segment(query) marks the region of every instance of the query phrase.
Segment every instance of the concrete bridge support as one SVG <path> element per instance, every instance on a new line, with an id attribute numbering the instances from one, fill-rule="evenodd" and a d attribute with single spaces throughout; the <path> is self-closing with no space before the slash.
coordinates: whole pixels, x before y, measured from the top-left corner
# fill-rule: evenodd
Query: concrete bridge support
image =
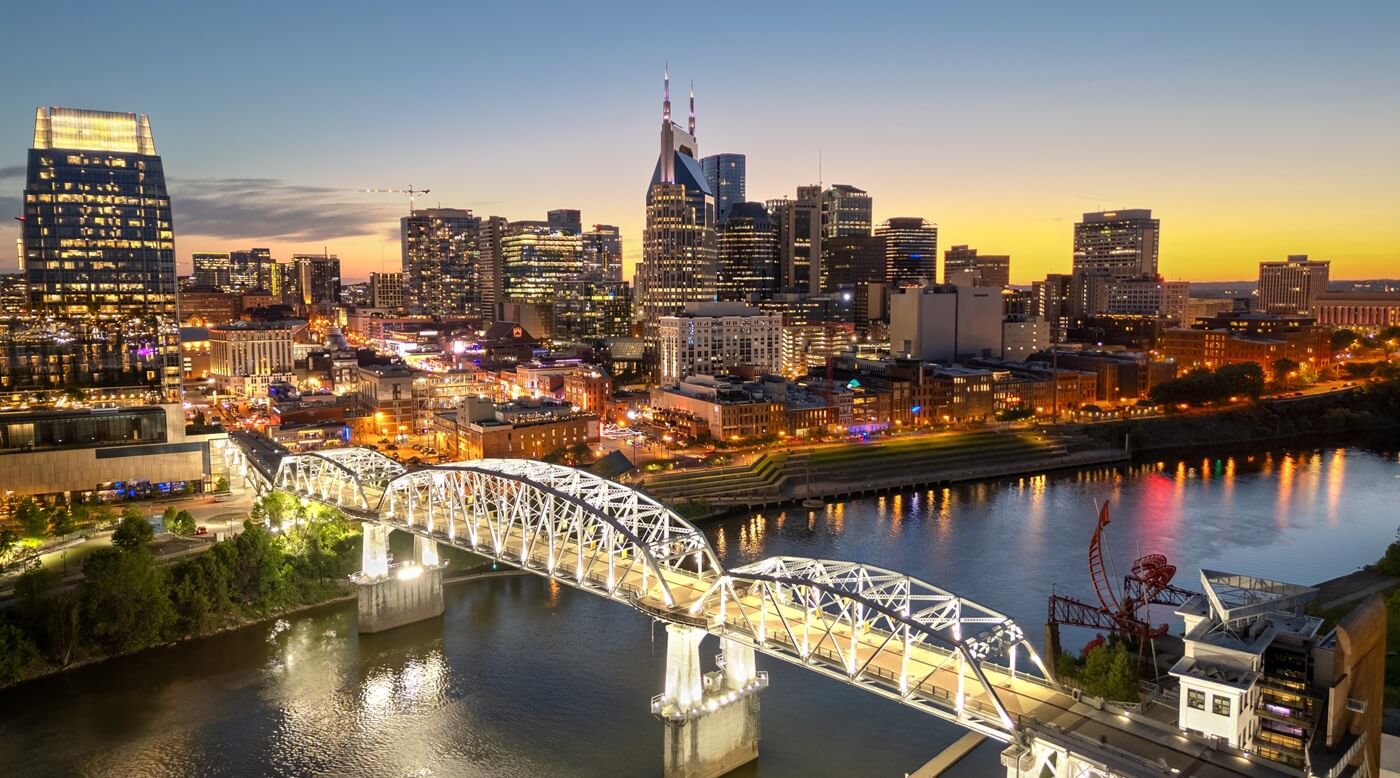
<path id="1" fill-rule="evenodd" d="M 380 632 L 442 615 L 444 608 L 442 588 L 442 565 L 439 560 L 436 540 L 415 536 L 415 560 L 388 566 L 388 538 L 390 527 L 368 521 L 364 526 L 362 560 L 362 571 L 355 579 L 358 585 L 358 631 L 362 634 Z"/>
<path id="2" fill-rule="evenodd" d="M 664 775 L 668 778 L 715 778 L 757 758 L 759 737 L 758 694 L 767 684 L 766 674 L 756 672 L 752 647 L 724 640 L 721 669 L 702 675 L 699 648 L 707 633 L 701 628 L 671 623 L 667 628 L 667 660 L 664 693 L 653 699 L 652 710 L 664 724 Z"/>

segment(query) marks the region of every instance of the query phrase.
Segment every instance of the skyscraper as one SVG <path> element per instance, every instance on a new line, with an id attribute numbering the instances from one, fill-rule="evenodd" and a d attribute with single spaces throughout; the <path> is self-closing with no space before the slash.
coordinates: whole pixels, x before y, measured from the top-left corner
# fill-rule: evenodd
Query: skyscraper
<path id="1" fill-rule="evenodd" d="M 1289 255 L 1285 261 L 1264 261 L 1259 264 L 1258 293 L 1258 310 L 1269 313 L 1300 315 L 1314 315 L 1318 296 L 1327 291 L 1330 272 L 1330 260 L 1311 260 L 1305 255 Z"/>
<path id="2" fill-rule="evenodd" d="M 970 285 L 1004 288 L 1009 285 L 1010 258 L 1006 255 L 979 255 L 976 249 L 962 244 L 951 248 L 945 252 L 943 273 L 944 283 L 956 283 L 960 280 L 956 276 L 961 273 L 971 274 L 967 277 Z"/>
<path id="3" fill-rule="evenodd" d="M 500 314 L 500 307 L 505 299 L 505 273 L 501 242 L 509 229 L 509 220 L 499 216 L 490 216 L 481 221 L 476 241 L 476 249 L 479 260 L 479 270 L 478 309 L 476 313 L 489 322 L 494 322 Z"/>
<path id="4" fill-rule="evenodd" d="M 440 208 L 418 210 L 401 219 L 402 269 L 405 279 L 406 305 L 415 312 L 448 315 L 480 314 L 482 278 L 478 238 L 481 219 L 465 209 Z"/>
<path id="5" fill-rule="evenodd" d="M 198 252 L 192 254 L 193 278 L 195 286 L 206 289 L 225 291 L 231 287 L 231 265 L 229 253 L 218 253 Z"/>
<path id="6" fill-rule="evenodd" d="M 547 304 L 552 302 L 556 283 L 577 280 L 582 275 L 583 261 L 580 235 L 553 230 L 548 222 L 534 221 L 513 221 L 501 242 L 505 283 L 505 298 L 512 302 Z"/>
<path id="7" fill-rule="evenodd" d="M 555 340 L 589 342 L 630 336 L 632 322 L 630 289 L 625 281 L 577 279 L 557 282 L 554 286 L 552 301 L 554 325 L 552 335 Z"/>
<path id="8" fill-rule="evenodd" d="M 746 155 L 736 153 L 723 153 L 704 157 L 700 161 L 704 176 L 715 196 L 717 223 L 721 223 L 727 218 L 731 207 L 746 200 Z"/>
<path id="9" fill-rule="evenodd" d="M 369 278 L 370 307 L 394 310 L 405 308 L 404 289 L 404 274 L 400 273 L 371 272 Z"/>
<path id="10" fill-rule="evenodd" d="M 583 273 L 585 277 L 596 280 L 620 281 L 622 277 L 622 243 L 619 228 L 613 225 L 595 224 L 590 231 L 584 232 L 582 236 L 583 264 Z"/>
<path id="11" fill-rule="evenodd" d="M 848 290 L 853 296 L 853 314 L 856 328 L 863 333 L 867 330 L 870 322 L 883 316 L 883 286 L 886 280 L 886 260 L 885 239 L 883 235 L 858 235 L 826 239 L 823 243 L 822 291 L 828 293 Z"/>
<path id="12" fill-rule="evenodd" d="M 823 236 L 827 238 L 858 236 L 867 236 L 871 234 L 873 219 L 873 200 L 866 191 L 850 185 L 842 184 L 833 184 L 822 193 L 821 203 Z"/>
<path id="13" fill-rule="evenodd" d="M 782 199 L 769 201 L 768 206 L 777 227 L 780 281 L 780 288 L 784 291 L 804 292 L 815 294 L 820 292 L 822 235 L 821 190 L 817 186 L 798 187 L 796 200 Z"/>
<path id="14" fill-rule="evenodd" d="M 893 287 L 933 283 L 937 276 L 937 226 L 921 217 L 897 217 L 886 220 L 875 232 L 885 239 L 886 281 Z"/>
<path id="15" fill-rule="evenodd" d="M 20 267 L 26 278 L 33 325 L 11 329 L 1 387 L 7 390 L 32 387 L 145 385 L 160 389 L 166 398 L 177 398 L 180 386 L 176 269 L 170 202 L 148 119 L 145 115 L 53 107 L 37 109 L 33 145 L 29 152 L 21 241 Z"/>
<path id="16" fill-rule="evenodd" d="M 230 282 L 235 291 L 247 291 L 258 290 L 270 292 L 275 291 L 276 283 L 274 279 L 276 264 L 267 248 L 254 248 L 250 249 L 230 252 Z"/>
<path id="17" fill-rule="evenodd" d="M 647 194 L 643 257 L 637 273 L 637 296 L 646 337 L 654 341 L 660 317 L 680 313 L 688 303 L 712 301 L 716 293 L 717 262 L 714 195 L 696 158 L 694 96 L 692 90 L 688 128 L 683 128 L 672 121 L 668 73 L 665 79 L 659 157 Z"/>
<path id="18" fill-rule="evenodd" d="M 555 231 L 575 235 L 581 234 L 582 230 L 581 212 L 576 209 L 555 209 L 547 212 L 547 222 L 550 228 Z"/>
<path id="19" fill-rule="evenodd" d="M 771 297 L 778 289 L 778 257 L 776 228 L 763 203 L 739 202 L 731 205 L 728 219 L 716 229 L 720 263 L 717 286 L 718 300 L 743 302 Z"/>
<path id="20" fill-rule="evenodd" d="M 1158 257 L 1160 221 L 1152 218 L 1150 209 L 1128 209 L 1124 210 L 1084 213 L 1082 221 L 1074 226 L 1073 272 L 1080 273 L 1102 274 L 1114 279 L 1156 277 L 1158 270 Z"/>
<path id="21" fill-rule="evenodd" d="M 308 306 L 321 306 L 334 305 L 340 303 L 340 261 L 337 255 L 322 255 L 300 254 L 292 256 L 292 262 L 298 282 L 299 303 Z"/>

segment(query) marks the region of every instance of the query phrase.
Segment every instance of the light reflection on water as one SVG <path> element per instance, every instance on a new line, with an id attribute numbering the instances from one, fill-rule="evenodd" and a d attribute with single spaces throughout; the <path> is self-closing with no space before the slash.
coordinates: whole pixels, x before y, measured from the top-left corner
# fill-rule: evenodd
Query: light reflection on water
<path id="1" fill-rule="evenodd" d="M 354 604 L 338 605 L 224 635 L 113 661 L 0 693 L 0 760 L 9 775 L 416 775 L 420 776 L 653 775 L 660 773 L 661 731 L 646 705 L 661 683 L 665 637 L 635 611 L 540 579 L 518 575 L 450 586 L 445 618 L 373 636 L 356 636 Z M 1084 559 L 1096 501 L 1113 501 L 1108 547 L 1120 570 L 1141 552 L 1162 551 L 1181 569 L 1178 582 L 1191 587 L 1201 566 L 1315 582 L 1371 561 L 1396 532 L 1400 458 L 1357 449 L 1325 449 L 1288 453 L 1208 457 L 924 490 L 838 502 L 813 511 L 793 506 L 725 520 L 705 528 L 728 565 L 778 554 L 861 560 L 912 574 L 1006 612 L 1038 639 L 1049 587 L 1081 595 L 1090 590 Z M 914 769 L 961 734 L 956 728 L 782 663 L 759 659 L 773 681 L 763 698 L 762 775 L 898 775 Z M 996 748 L 983 747 L 951 775 L 972 776 L 997 773 Z"/>

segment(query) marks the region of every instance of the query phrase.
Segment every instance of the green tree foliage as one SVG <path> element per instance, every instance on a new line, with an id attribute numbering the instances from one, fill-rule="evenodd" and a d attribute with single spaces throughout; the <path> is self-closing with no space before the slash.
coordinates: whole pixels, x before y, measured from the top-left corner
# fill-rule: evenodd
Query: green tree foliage
<path id="1" fill-rule="evenodd" d="M 166 520 L 166 529 L 173 534 L 184 537 L 192 536 L 196 530 L 196 523 L 191 513 L 186 510 L 180 510 Z"/>
<path id="2" fill-rule="evenodd" d="M 1136 702 L 1139 698 L 1136 662 L 1125 643 L 1112 637 L 1108 642 L 1091 650 L 1082 658 L 1061 654 L 1057 663 L 1059 668 L 1057 672 L 1073 685 L 1092 695 L 1116 702 Z"/>
<path id="3" fill-rule="evenodd" d="M 278 491 L 274 491 L 265 495 L 254 504 L 251 513 L 252 520 L 256 522 L 264 522 L 273 527 L 281 527 L 300 517 L 303 509 L 298 499 L 289 493 Z"/>
<path id="4" fill-rule="evenodd" d="M 125 511 L 122 519 L 112 536 L 112 544 L 120 550 L 136 550 L 142 548 L 154 539 L 154 530 L 149 521 L 137 511 L 133 514 Z"/>
<path id="5" fill-rule="evenodd" d="M 169 630 L 175 619 L 174 610 L 166 593 L 167 570 L 143 549 L 133 550 L 103 549 L 88 557 L 83 566 L 84 581 L 81 586 L 82 614 L 85 631 L 94 646 L 109 653 L 123 653 L 151 646 L 169 637 Z"/>
<path id="6" fill-rule="evenodd" d="M 1256 399 L 1262 394 L 1265 382 L 1262 369 L 1256 363 L 1248 362 L 1243 364 L 1225 365 L 1213 371 L 1206 369 L 1196 369 L 1177 378 L 1157 385 L 1151 391 L 1151 398 L 1154 402 L 1171 406 L 1179 404 L 1198 405 L 1227 401 L 1232 397 L 1245 397 Z"/>
<path id="7" fill-rule="evenodd" d="M 1299 363 L 1289 358 L 1280 358 L 1272 362 L 1273 379 L 1274 383 L 1283 386 L 1289 385 L 1293 379 L 1293 375 L 1299 368 Z"/>
<path id="8" fill-rule="evenodd" d="M 117 520 L 117 513 L 111 506 L 105 505 L 100 505 L 89 511 L 89 518 L 92 523 L 101 529 L 113 523 Z"/>
<path id="9" fill-rule="evenodd" d="M 51 534 L 57 538 L 77 531 L 77 522 L 72 512 L 64 506 L 60 506 L 49 512 Z"/>
<path id="10" fill-rule="evenodd" d="M 215 492 L 225 492 L 230 490 L 230 483 L 228 478 L 224 476 L 220 476 L 215 483 Z"/>
<path id="11" fill-rule="evenodd" d="M 47 658 L 60 666 L 66 666 L 79 648 L 79 621 L 80 599 L 74 590 L 60 590 L 59 573 L 40 567 L 26 572 L 17 580 L 15 590 L 15 606 L 12 614 L 8 614 Z"/>
<path id="12" fill-rule="evenodd" d="M 133 517 L 137 519 L 145 520 L 145 516 L 141 509 L 135 505 L 128 505 L 121 511 L 121 519 L 125 520 Z"/>
<path id="13" fill-rule="evenodd" d="M 0 622 L 0 686 L 8 685 L 24 678 L 43 662 L 35 643 L 16 625 Z"/>
<path id="14" fill-rule="evenodd" d="M 1344 351 L 1357 341 L 1358 337 L 1354 331 L 1343 329 L 1338 329 L 1333 332 L 1331 336 L 1331 347 L 1334 352 Z"/>
<path id="15" fill-rule="evenodd" d="M 48 529 L 48 512 L 29 498 L 24 498 L 16 507 L 14 513 L 16 520 L 20 525 L 25 536 L 32 538 L 43 538 Z"/>
<path id="16" fill-rule="evenodd" d="M 8 529 L 0 529 L 0 560 L 3 560 L 16 546 L 20 538 L 18 534 L 12 530 Z"/>

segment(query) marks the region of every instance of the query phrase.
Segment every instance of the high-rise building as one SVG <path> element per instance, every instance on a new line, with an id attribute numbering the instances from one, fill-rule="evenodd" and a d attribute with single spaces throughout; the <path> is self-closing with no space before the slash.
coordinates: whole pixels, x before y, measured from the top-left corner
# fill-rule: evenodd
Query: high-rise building
<path id="1" fill-rule="evenodd" d="M 860 236 L 867 236 L 871 234 L 873 223 L 873 199 L 866 191 L 850 185 L 842 184 L 833 184 L 822 193 L 821 204 L 823 237 L 830 238 Z"/>
<path id="2" fill-rule="evenodd" d="M 513 221 L 501 242 L 505 282 L 505 299 L 519 303 L 548 304 L 552 302 L 556 283 L 580 279 L 583 271 L 583 259 L 580 235 L 553 230 L 548 222 L 534 221 Z"/>
<path id="3" fill-rule="evenodd" d="M 294 321 L 277 322 L 234 322 L 209 328 L 210 371 L 220 391 L 250 398 L 267 397 L 270 383 L 293 380 L 294 372 L 293 333 L 306 322 Z"/>
<path id="4" fill-rule="evenodd" d="M 945 252 L 943 273 L 944 283 L 958 283 L 962 280 L 973 286 L 1005 287 L 1009 285 L 1010 259 L 1008 255 L 979 255 L 977 250 L 965 245 L 954 246 Z M 959 274 L 968 274 L 960 279 Z"/>
<path id="5" fill-rule="evenodd" d="M 268 248 L 253 248 L 251 249 L 230 252 L 230 281 L 233 291 L 246 292 L 257 290 L 268 292 L 276 291 L 274 277 L 276 265 Z"/>
<path id="6" fill-rule="evenodd" d="M 502 247 L 502 240 L 510 228 L 506 217 L 490 216 L 481 221 L 476 243 L 480 266 L 480 273 L 478 314 L 488 321 L 494 322 L 500 314 L 500 306 L 505 300 L 505 274 Z"/>
<path id="7" fill-rule="evenodd" d="M 825 239 L 823 243 L 822 290 L 827 293 L 848 292 L 852 295 L 854 324 L 859 331 L 865 332 L 872 320 L 882 319 L 886 273 L 886 245 L 884 235 L 857 235 Z"/>
<path id="8" fill-rule="evenodd" d="M 404 274 L 391 272 L 370 272 L 369 285 L 370 307 L 397 310 L 405 308 L 404 283 Z"/>
<path id="9" fill-rule="evenodd" d="M 196 287 L 221 291 L 227 291 L 231 286 L 231 266 L 229 253 L 216 253 L 198 252 L 192 254 L 193 280 Z"/>
<path id="10" fill-rule="evenodd" d="M 701 158 L 700 162 L 703 174 L 715 196 L 717 223 L 721 223 L 727 219 L 732 206 L 746 201 L 746 155 L 736 153 L 722 153 Z"/>
<path id="11" fill-rule="evenodd" d="M 738 303 L 713 302 L 687 305 L 682 313 L 660 318 L 658 329 L 661 381 L 673 382 L 694 374 L 721 375 L 739 368 L 752 368 L 765 372 L 778 373 L 781 369 L 782 313 L 765 311 Z"/>
<path id="12" fill-rule="evenodd" d="M 739 202 L 731 205 L 728 219 L 717 228 L 720 265 L 717 286 L 718 300 L 743 302 L 769 297 L 778 290 L 778 256 L 776 228 L 763 203 Z"/>
<path id="13" fill-rule="evenodd" d="M 1115 279 L 1158 276 L 1159 220 L 1152 218 L 1150 209 L 1124 209 L 1126 210 L 1083 213 L 1083 220 L 1075 225 L 1074 234 L 1073 270 L 1077 272 L 1100 273 Z"/>
<path id="14" fill-rule="evenodd" d="M 932 285 L 918 288 L 908 287 L 895 290 L 890 301 L 891 315 L 890 332 L 891 354 L 899 357 L 948 363 L 964 357 L 1001 356 L 1003 316 L 1000 289 L 989 287 L 961 287 L 949 285 Z"/>
<path id="15" fill-rule="evenodd" d="M 26 278 L 33 324 L 10 329 L 0 387 L 7 391 L 34 387 L 143 385 L 159 389 L 168 400 L 177 397 L 181 383 L 173 228 L 161 157 L 157 153 L 146 115 L 49 107 L 37 109 L 33 145 L 29 152 L 22 221 L 20 267 Z"/>
<path id="16" fill-rule="evenodd" d="M 1048 274 L 1044 281 L 1037 281 L 1032 283 L 1032 315 L 1048 322 L 1051 328 L 1051 339 L 1057 342 L 1063 340 L 1064 332 L 1069 326 L 1072 315 L 1073 278 L 1071 274 Z"/>
<path id="17" fill-rule="evenodd" d="M 340 301 L 340 261 L 337 255 L 320 255 L 300 254 L 292 256 L 292 262 L 298 282 L 299 303 L 303 305 L 314 306 L 337 305 Z"/>
<path id="18" fill-rule="evenodd" d="M 555 209 L 547 212 L 547 223 L 551 230 L 573 235 L 578 235 L 582 233 L 582 227 L 581 212 L 576 209 Z"/>
<path id="19" fill-rule="evenodd" d="M 1158 277 L 1114 280 L 1109 283 L 1105 312 L 1111 315 L 1130 315 L 1150 317 L 1168 322 L 1175 326 L 1187 324 L 1186 315 L 1189 297 L 1189 281 L 1167 281 Z"/>
<path id="20" fill-rule="evenodd" d="M 886 220 L 875 232 L 885 239 L 886 265 L 886 281 L 893 287 L 933 283 L 937 277 L 937 225 L 920 217 L 897 217 Z"/>
<path id="21" fill-rule="evenodd" d="M 619 228 L 613 225 L 595 224 L 591 230 L 582 234 L 583 272 L 585 277 L 597 280 L 622 281 L 622 242 Z"/>
<path id="22" fill-rule="evenodd" d="M 587 342 L 630 336 L 632 319 L 631 313 L 632 303 L 629 285 L 623 281 L 588 279 L 558 281 L 554 287 L 553 304 L 554 322 L 552 335 L 555 340 Z"/>
<path id="23" fill-rule="evenodd" d="M 714 194 L 704 176 L 696 156 L 694 97 L 692 91 L 689 124 L 685 129 L 671 121 L 668 73 L 665 79 L 659 157 L 647 194 L 645 230 L 643 240 L 643 258 L 637 272 L 637 297 L 645 336 L 654 342 L 661 317 L 680 313 L 688 303 L 713 301 L 716 293 L 718 259 L 716 250 Z"/>
<path id="24" fill-rule="evenodd" d="M 401 219 L 402 269 L 405 279 L 406 305 L 415 312 L 448 315 L 481 314 L 482 268 L 478 240 L 481 219 L 465 209 L 438 208 L 417 210 Z"/>
<path id="25" fill-rule="evenodd" d="M 777 229 L 779 266 L 779 285 L 782 290 L 815 294 L 821 291 L 822 222 L 821 191 L 817 186 L 798 187 L 796 199 L 779 199 L 769 201 L 768 206 Z"/>
<path id="26" fill-rule="evenodd" d="M 1310 260 L 1307 255 L 1289 255 L 1285 261 L 1264 261 L 1260 263 L 1258 285 L 1258 310 L 1269 313 L 1305 315 L 1315 315 L 1317 298 L 1327 291 L 1330 272 L 1330 260 Z"/>

